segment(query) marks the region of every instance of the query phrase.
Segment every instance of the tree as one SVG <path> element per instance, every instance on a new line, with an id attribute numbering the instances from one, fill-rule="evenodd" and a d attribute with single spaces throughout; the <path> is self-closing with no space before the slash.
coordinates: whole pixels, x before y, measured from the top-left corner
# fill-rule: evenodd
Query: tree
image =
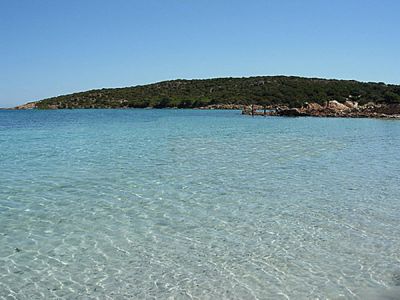
<path id="1" fill-rule="evenodd" d="M 400 95 L 396 93 L 389 91 L 387 92 L 385 92 L 384 97 L 385 101 L 389 103 L 400 103 Z"/>

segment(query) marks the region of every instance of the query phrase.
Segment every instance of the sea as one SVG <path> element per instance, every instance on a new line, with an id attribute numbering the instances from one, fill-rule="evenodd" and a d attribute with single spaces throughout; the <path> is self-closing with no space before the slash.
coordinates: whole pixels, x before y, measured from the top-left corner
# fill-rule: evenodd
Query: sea
<path id="1" fill-rule="evenodd" d="M 123 109 L 117 110 L 54 110 L 0 111 L 0 299 L 400 299 L 400 121 L 376 119 L 255 117 L 245 116 L 234 110 Z"/>

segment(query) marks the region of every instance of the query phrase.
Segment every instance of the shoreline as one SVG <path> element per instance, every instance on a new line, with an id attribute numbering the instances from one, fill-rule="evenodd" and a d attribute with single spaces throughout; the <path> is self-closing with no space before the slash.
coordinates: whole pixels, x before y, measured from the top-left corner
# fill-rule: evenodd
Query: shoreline
<path id="1" fill-rule="evenodd" d="M 362 106 L 353 101 L 346 101 L 344 104 L 334 100 L 332 101 L 327 101 L 324 106 L 317 103 L 306 103 L 301 108 L 282 106 L 266 106 L 262 107 L 254 105 L 247 106 L 243 108 L 242 115 L 261 116 L 273 116 L 296 117 L 311 117 L 334 118 L 364 118 L 387 119 L 400 119 L 400 103 L 380 104 L 376 104 L 371 102 Z"/>
<path id="2" fill-rule="evenodd" d="M 162 107 L 164 108 L 152 107 L 137 108 L 129 107 L 90 107 L 68 108 L 63 108 L 53 107 L 44 109 L 37 107 L 35 102 L 33 102 L 11 108 L 0 108 L 0 110 L 8 111 L 29 110 L 64 110 L 87 109 L 105 109 L 116 110 L 141 109 L 145 110 L 156 109 L 154 110 L 163 109 L 182 110 L 186 109 L 201 110 L 234 110 L 241 111 L 242 115 L 257 116 L 308 117 L 335 118 L 363 118 L 386 119 L 393 119 L 400 120 L 400 103 L 384 104 L 376 104 L 371 102 L 361 106 L 356 102 L 350 101 L 343 103 L 334 100 L 326 102 L 324 106 L 317 103 L 306 103 L 301 108 L 294 107 L 290 107 L 283 105 L 273 105 L 263 106 L 256 104 L 249 105 L 233 104 L 216 104 L 199 107 L 190 108 L 170 107 Z"/>

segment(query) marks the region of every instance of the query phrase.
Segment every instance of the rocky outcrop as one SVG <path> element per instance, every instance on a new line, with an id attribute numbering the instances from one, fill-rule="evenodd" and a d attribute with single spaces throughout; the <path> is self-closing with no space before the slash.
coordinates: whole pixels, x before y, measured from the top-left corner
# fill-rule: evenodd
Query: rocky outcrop
<path id="1" fill-rule="evenodd" d="M 319 111 L 323 110 L 323 108 L 320 104 L 316 103 L 306 103 L 305 108 L 308 111 Z"/>
<path id="2" fill-rule="evenodd" d="M 280 109 L 278 108 L 276 111 L 276 115 L 281 116 L 294 116 L 292 117 L 299 116 L 307 116 L 308 114 L 300 109 L 296 108 Z"/>
<path id="3" fill-rule="evenodd" d="M 400 119 L 400 103 L 384 104 L 377 104 L 370 102 L 362 106 L 360 106 L 356 101 L 346 101 L 344 104 L 337 101 L 329 101 L 323 106 L 317 103 L 307 103 L 300 108 L 276 107 L 268 111 L 252 113 L 248 110 L 243 110 L 242 114 L 248 114 L 270 116 L 283 116 L 298 117 L 302 116 L 325 117 L 335 117 L 358 118 L 385 118 Z"/>
<path id="4" fill-rule="evenodd" d="M 351 109 L 355 109 L 358 108 L 358 102 L 352 101 L 347 100 L 347 101 L 344 102 L 344 105 Z"/>
<path id="5" fill-rule="evenodd" d="M 235 104 L 217 104 L 213 105 L 209 105 L 201 107 L 196 108 L 196 109 L 207 110 L 221 109 L 226 110 L 241 110 L 245 107 L 243 105 Z"/>
<path id="6" fill-rule="evenodd" d="M 14 109 L 19 110 L 31 109 L 35 109 L 36 107 L 36 102 L 29 102 L 31 103 L 27 103 L 19 106 L 14 107 Z"/>
<path id="7" fill-rule="evenodd" d="M 373 108 L 371 109 L 378 113 L 388 114 L 389 115 L 400 114 L 400 103 L 392 103 L 394 104 L 389 104 L 376 106 Z"/>
<path id="8" fill-rule="evenodd" d="M 335 100 L 331 101 L 328 101 L 327 104 L 327 108 L 331 109 L 331 110 L 339 112 L 344 111 L 350 110 L 350 108 L 344 104 L 341 103 Z"/>

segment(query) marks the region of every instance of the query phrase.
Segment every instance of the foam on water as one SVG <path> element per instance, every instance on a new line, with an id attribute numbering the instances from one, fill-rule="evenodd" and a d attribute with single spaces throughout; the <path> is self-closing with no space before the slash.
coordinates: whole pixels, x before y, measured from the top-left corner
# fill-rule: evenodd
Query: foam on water
<path id="1" fill-rule="evenodd" d="M 79 298 L 98 298 L 259 299 L 298 299 L 319 298 L 342 299 L 362 297 L 396 297 L 398 292 L 400 265 L 400 122 L 380 120 L 297 118 L 250 118 L 233 111 L 149 110 L 78 110 L 74 111 L 1 111 L 0 118 L 0 299 Z"/>

